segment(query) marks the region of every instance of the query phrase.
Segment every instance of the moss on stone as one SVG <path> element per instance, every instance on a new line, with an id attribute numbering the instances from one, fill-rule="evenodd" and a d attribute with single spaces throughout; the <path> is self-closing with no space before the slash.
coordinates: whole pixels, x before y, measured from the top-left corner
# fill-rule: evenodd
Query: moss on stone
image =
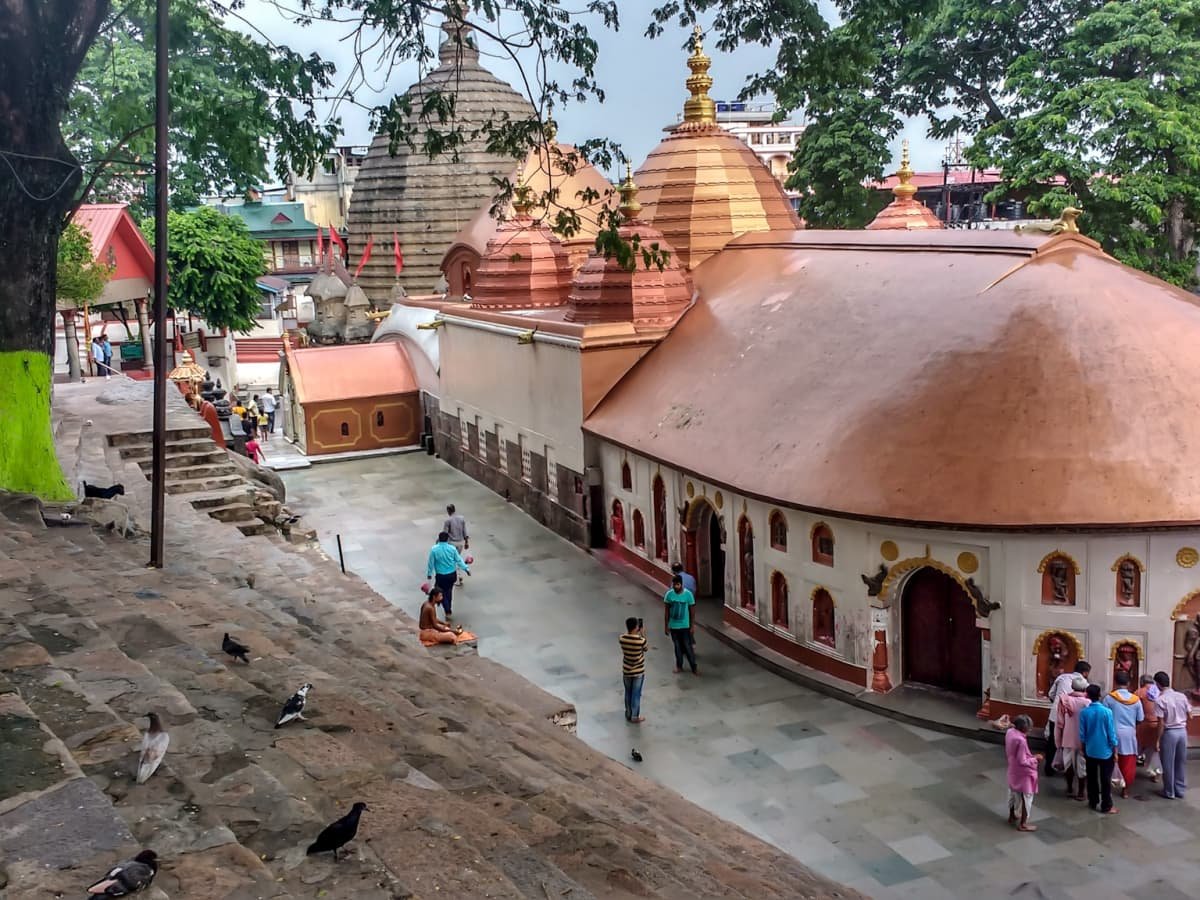
<path id="1" fill-rule="evenodd" d="M 61 501 L 74 499 L 74 493 L 67 483 L 55 453 L 51 428 L 50 407 L 52 363 L 48 355 L 32 351 L 0 351 L 0 490 L 35 494 L 45 500 Z"/>

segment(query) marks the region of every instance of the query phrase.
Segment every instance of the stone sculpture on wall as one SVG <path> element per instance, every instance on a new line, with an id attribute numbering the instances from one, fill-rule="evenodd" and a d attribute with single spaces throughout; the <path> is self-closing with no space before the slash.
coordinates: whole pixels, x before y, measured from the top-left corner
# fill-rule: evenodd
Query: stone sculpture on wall
<path id="1" fill-rule="evenodd" d="M 1066 605 L 1070 602 L 1068 590 L 1068 566 L 1064 560 L 1056 558 L 1048 566 L 1052 587 L 1053 602 Z"/>
<path id="2" fill-rule="evenodd" d="M 1200 613 L 1197 613 L 1185 632 L 1183 646 L 1184 652 L 1183 661 L 1183 668 L 1191 682 L 1189 686 L 1192 700 L 1200 703 Z"/>
<path id="3" fill-rule="evenodd" d="M 880 564 L 878 572 L 872 577 L 862 573 L 861 577 L 863 582 L 867 587 L 869 597 L 876 597 L 880 595 L 884 581 L 888 574 L 888 569 L 886 565 Z"/>
<path id="4" fill-rule="evenodd" d="M 1063 632 L 1044 632 L 1035 640 L 1034 651 L 1036 658 L 1036 696 L 1040 699 L 1046 699 L 1051 683 L 1061 674 L 1072 670 L 1076 661 L 1080 658 L 1081 650 L 1077 639 Z"/>
<path id="5" fill-rule="evenodd" d="M 1117 572 L 1118 580 L 1118 594 L 1117 599 L 1118 605 L 1125 607 L 1135 607 L 1139 605 L 1138 589 L 1139 573 L 1138 566 L 1133 560 L 1126 558 L 1119 563 Z"/>
<path id="6" fill-rule="evenodd" d="M 1139 663 L 1140 651 L 1136 644 L 1126 641 L 1118 644 L 1114 647 L 1113 654 L 1112 681 L 1109 683 L 1115 686 L 1117 673 L 1122 671 L 1129 675 L 1131 688 L 1137 685 L 1140 674 L 1140 667 Z"/>

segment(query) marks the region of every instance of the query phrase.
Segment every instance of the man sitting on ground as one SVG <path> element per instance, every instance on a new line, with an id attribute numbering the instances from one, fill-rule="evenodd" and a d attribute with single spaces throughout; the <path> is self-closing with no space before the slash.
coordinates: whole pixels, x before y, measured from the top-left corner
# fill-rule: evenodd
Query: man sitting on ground
<path id="1" fill-rule="evenodd" d="M 434 587 L 430 591 L 420 610 L 419 619 L 419 636 L 422 642 L 452 644 L 457 642 L 456 629 L 437 618 L 437 607 L 443 597 L 441 588 Z"/>

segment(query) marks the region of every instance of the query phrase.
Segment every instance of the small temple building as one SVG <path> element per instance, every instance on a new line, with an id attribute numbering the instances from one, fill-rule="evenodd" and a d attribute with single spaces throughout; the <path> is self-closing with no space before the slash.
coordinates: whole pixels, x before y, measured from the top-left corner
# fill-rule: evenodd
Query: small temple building
<path id="1" fill-rule="evenodd" d="M 403 139 L 393 148 L 390 134 L 376 135 L 357 175 L 347 218 L 351 257 L 358 258 L 371 235 L 379 248 L 390 247 L 394 232 L 404 252 L 404 271 L 395 279 L 391 252 L 375 252 L 358 280 L 368 297 L 378 305 L 385 304 L 397 282 L 408 294 L 430 294 L 441 277 L 442 259 L 457 235 L 495 191 L 495 179 L 511 176 L 518 160 L 488 150 L 484 124 L 527 120 L 535 114 L 528 99 L 480 65 L 479 52 L 466 27 L 447 20 L 438 54 L 439 65 L 405 93 L 413 108 L 411 122 L 416 123 L 423 98 L 440 89 L 455 95 L 453 126 L 461 127 L 463 140 L 452 160 L 446 154 L 430 158 L 423 145 L 424 126 L 418 125 L 411 148 Z"/>
<path id="2" fill-rule="evenodd" d="M 571 540 L 610 552 L 665 583 L 676 560 L 698 578 L 702 620 L 736 631 L 755 652 L 780 654 L 858 692 L 887 692 L 910 685 L 968 702 L 983 718 L 1025 712 L 1044 722 L 1052 678 L 1086 656 L 1095 682 L 1111 688 L 1115 672 L 1167 671 L 1198 708 L 1191 734 L 1200 736 L 1200 434 L 1190 398 L 1200 378 L 1200 301 L 1184 291 L 1121 264 L 1078 230 L 1074 209 L 1046 232 L 947 230 L 914 195 L 906 153 L 889 206 L 863 231 L 803 230 L 779 185 L 754 154 L 718 127 L 708 99 L 708 61 L 696 37 L 683 122 L 620 187 L 621 237 L 663 251 L 664 264 L 628 267 L 594 250 L 580 265 L 525 198 L 493 229 L 473 271 L 469 301 L 397 303 L 381 331 L 397 342 L 436 332 L 437 391 L 423 390 L 439 453 Z"/>

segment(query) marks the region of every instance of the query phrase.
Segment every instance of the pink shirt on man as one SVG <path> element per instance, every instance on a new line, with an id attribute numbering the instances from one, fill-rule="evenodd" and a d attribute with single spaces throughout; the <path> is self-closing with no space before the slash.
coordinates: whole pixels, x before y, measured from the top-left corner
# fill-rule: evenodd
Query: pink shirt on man
<path id="1" fill-rule="evenodd" d="M 1064 749 L 1078 750 L 1082 749 L 1079 728 L 1079 712 L 1091 703 L 1084 693 L 1066 692 L 1059 694 L 1055 704 L 1056 716 L 1056 745 Z"/>
<path id="2" fill-rule="evenodd" d="M 1161 692 L 1160 696 L 1155 702 L 1155 707 L 1165 729 L 1181 728 L 1186 727 L 1190 711 L 1190 703 L 1185 695 L 1171 688 L 1167 688 Z"/>

